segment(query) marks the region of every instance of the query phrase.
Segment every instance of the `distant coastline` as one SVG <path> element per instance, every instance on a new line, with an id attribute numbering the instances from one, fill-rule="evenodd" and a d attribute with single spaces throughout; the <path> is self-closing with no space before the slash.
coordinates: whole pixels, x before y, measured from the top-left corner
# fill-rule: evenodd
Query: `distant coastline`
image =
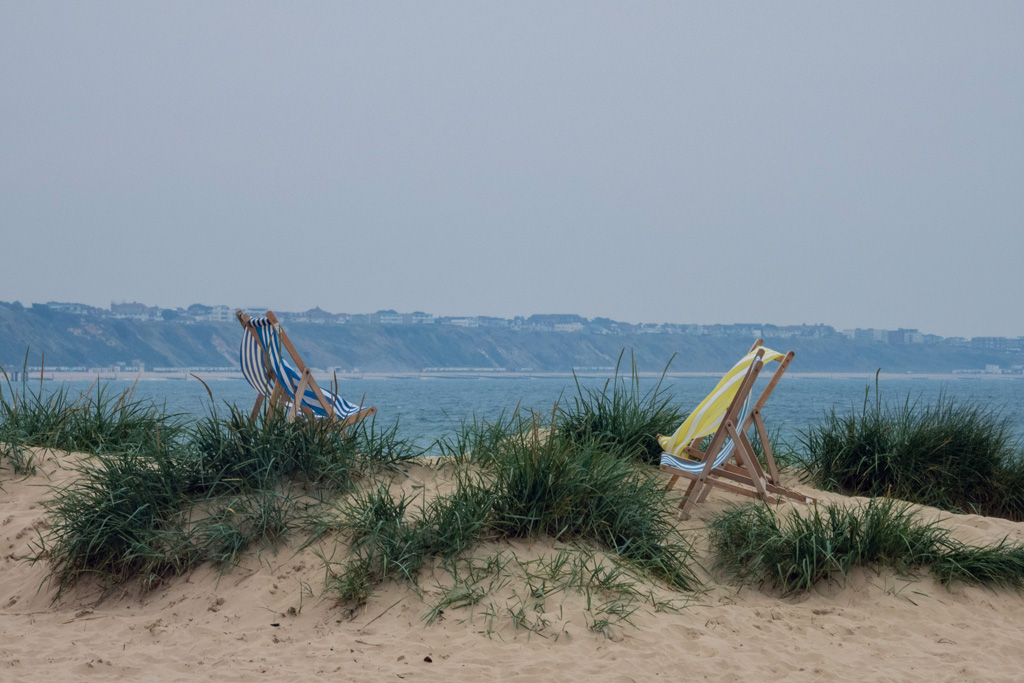
<path id="1" fill-rule="evenodd" d="M 504 324 L 492 318 L 476 320 L 477 326 L 436 318 L 420 323 L 397 316 L 378 316 L 375 322 L 335 324 L 303 322 L 300 315 L 286 324 L 306 363 L 330 376 L 337 370 L 339 377 L 457 376 L 516 377 L 567 374 L 611 373 L 617 364 L 627 373 L 633 366 L 645 373 L 660 373 L 668 363 L 675 374 L 704 373 L 720 375 L 760 336 L 770 348 L 793 350 L 797 357 L 791 372 L 817 373 L 826 377 L 874 375 L 878 367 L 891 374 L 951 375 L 1024 375 L 1024 339 L 941 340 L 907 331 L 885 335 L 846 335 L 822 325 L 787 328 L 765 325 L 677 326 L 627 326 L 602 319 L 572 322 L 565 316 L 533 316 Z M 146 379 L 184 379 L 188 371 L 215 376 L 235 370 L 241 331 L 236 321 L 197 320 L 193 322 L 135 320 L 90 312 L 78 313 L 40 304 L 27 308 L 0 302 L 0 366 L 9 372 L 22 370 L 86 374 L 82 378 L 133 376 L 143 370 Z"/>

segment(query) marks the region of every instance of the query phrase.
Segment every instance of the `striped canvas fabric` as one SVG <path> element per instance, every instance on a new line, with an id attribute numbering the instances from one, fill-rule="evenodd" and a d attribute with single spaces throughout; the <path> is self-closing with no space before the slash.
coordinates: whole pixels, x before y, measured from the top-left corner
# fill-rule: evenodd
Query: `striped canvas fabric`
<path id="1" fill-rule="evenodd" d="M 724 418 L 725 414 L 737 393 L 747 372 L 755 361 L 758 350 L 764 349 L 763 362 L 782 361 L 786 355 L 763 347 L 758 347 L 745 356 L 730 369 L 714 389 L 696 408 L 673 435 L 660 437 L 659 441 L 665 453 L 680 458 L 684 458 L 683 450 L 695 441 L 716 431 Z"/>
<path id="2" fill-rule="evenodd" d="M 677 457 L 668 453 L 662 453 L 659 464 L 666 465 L 695 474 L 699 474 L 704 468 L 705 462 Z M 730 440 L 724 447 L 720 449 L 713 465 L 712 469 L 719 467 L 727 461 L 734 448 L 734 443 Z"/>
<path id="3" fill-rule="evenodd" d="M 279 337 L 273 324 L 265 317 L 250 318 L 249 323 L 259 336 L 262 346 L 248 330 L 244 330 L 240 348 L 240 363 L 244 377 L 255 390 L 266 396 L 272 391 L 273 381 L 268 377 L 264 363 L 264 348 L 267 349 L 267 363 L 277 376 L 284 379 L 282 385 L 292 401 L 296 400 L 295 393 L 301 380 L 301 374 L 286 361 L 281 354 Z M 360 411 L 359 407 L 328 391 L 321 389 L 324 395 L 331 404 L 337 418 L 344 419 Z M 300 400 L 300 405 L 311 410 L 317 417 L 327 417 L 312 388 L 307 388 Z"/>
<path id="4" fill-rule="evenodd" d="M 677 456 L 667 452 L 662 453 L 660 463 L 698 475 L 704 468 L 705 462 L 691 459 L 686 456 Z M 733 452 L 735 444 L 730 438 L 719 450 L 711 469 L 719 467 L 727 461 Z M 749 410 L 751 397 L 749 393 L 738 417 L 740 424 L 745 420 Z"/>
<path id="5" fill-rule="evenodd" d="M 250 385 L 261 395 L 269 396 L 273 387 L 273 383 L 263 362 L 263 352 L 258 339 L 247 330 L 245 330 L 240 344 L 240 364 L 243 375 Z"/>

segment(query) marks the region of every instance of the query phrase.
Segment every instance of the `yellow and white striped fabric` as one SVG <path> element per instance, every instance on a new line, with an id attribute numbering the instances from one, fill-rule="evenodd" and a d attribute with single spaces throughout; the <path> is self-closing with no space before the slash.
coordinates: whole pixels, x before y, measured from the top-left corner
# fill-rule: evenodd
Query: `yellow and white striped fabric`
<path id="1" fill-rule="evenodd" d="M 696 440 L 716 431 L 724 418 L 725 414 L 740 388 L 747 372 L 754 362 L 758 351 L 764 348 L 763 362 L 782 361 L 786 355 L 764 347 L 758 347 L 745 356 L 728 371 L 715 388 L 696 408 L 673 435 L 658 437 L 664 452 L 679 457 L 683 455 L 683 450 Z"/>

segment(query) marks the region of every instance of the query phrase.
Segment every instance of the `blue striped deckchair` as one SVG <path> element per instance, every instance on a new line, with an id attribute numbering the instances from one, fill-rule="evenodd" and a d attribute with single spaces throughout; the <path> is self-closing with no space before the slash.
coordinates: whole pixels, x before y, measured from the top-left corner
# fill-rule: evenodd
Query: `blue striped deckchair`
<path id="1" fill-rule="evenodd" d="M 762 339 L 758 339 L 747 354 L 729 370 L 711 393 L 696 408 L 673 435 L 657 437 L 664 450 L 661 459 L 661 470 L 670 474 L 669 489 L 681 477 L 691 480 L 680 504 L 680 518 L 686 518 L 696 503 L 703 502 L 713 486 L 776 503 L 783 496 L 810 503 L 810 498 L 798 492 L 782 487 L 761 411 L 794 356 L 793 351 L 783 354 L 764 348 Z M 755 404 L 750 408 L 751 392 L 764 363 L 778 361 L 779 367 Z M 752 426 L 756 426 L 769 472 L 762 468 L 747 434 Z M 710 436 L 706 451 L 700 450 L 701 442 Z"/>
<path id="2" fill-rule="evenodd" d="M 344 427 L 377 412 L 375 407 L 364 408 L 351 403 L 336 394 L 321 389 L 286 335 L 273 312 L 267 311 L 266 317 L 250 317 L 239 310 L 236 315 L 244 329 L 239 351 L 242 374 L 258 394 L 252 415 L 255 419 L 265 397 L 271 405 L 282 405 L 288 410 L 290 419 L 297 417 L 299 411 L 311 416 L 338 420 Z M 282 347 L 291 357 L 298 369 L 287 362 L 281 352 Z"/>

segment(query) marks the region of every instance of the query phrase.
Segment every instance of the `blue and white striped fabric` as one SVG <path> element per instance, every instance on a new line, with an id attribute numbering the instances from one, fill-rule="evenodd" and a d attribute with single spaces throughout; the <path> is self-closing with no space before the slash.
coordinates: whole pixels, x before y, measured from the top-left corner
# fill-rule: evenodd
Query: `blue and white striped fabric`
<path id="1" fill-rule="evenodd" d="M 685 471 L 694 474 L 699 474 L 703 471 L 705 464 L 704 462 L 680 458 L 668 453 L 662 453 L 661 460 L 661 464 Z M 718 468 L 728 460 L 734 448 L 734 442 L 730 440 L 726 445 L 721 448 L 712 468 L 713 469 Z"/>
<path id="2" fill-rule="evenodd" d="M 248 330 L 244 330 L 240 348 L 240 363 L 243 375 L 254 389 L 265 396 L 269 396 L 273 388 L 273 381 L 268 377 L 264 363 L 264 347 L 267 351 L 267 362 L 278 378 L 282 378 L 282 385 L 292 401 L 296 400 L 296 394 L 302 375 L 283 358 L 280 349 L 280 341 L 274 325 L 265 317 L 250 318 L 249 323 L 259 336 L 259 343 Z M 333 408 L 336 417 L 344 419 L 359 412 L 359 407 L 328 391 L 320 389 Z M 301 399 L 300 405 L 311 410 L 318 418 L 327 416 L 314 391 L 308 385 Z"/>
<path id="3" fill-rule="evenodd" d="M 273 387 L 273 383 L 269 376 L 263 361 L 263 352 L 258 339 L 247 330 L 244 330 L 240 348 L 240 364 L 243 375 L 250 385 L 261 395 L 269 396 Z"/>
<path id="4" fill-rule="evenodd" d="M 704 470 L 705 462 L 678 457 L 670 453 L 662 452 L 660 463 L 693 474 L 699 474 Z M 728 460 L 734 450 L 735 444 L 733 440 L 729 439 L 718 452 L 711 470 L 721 466 Z M 742 425 L 746 418 L 750 402 L 749 394 L 740 413 L 739 425 Z"/>

